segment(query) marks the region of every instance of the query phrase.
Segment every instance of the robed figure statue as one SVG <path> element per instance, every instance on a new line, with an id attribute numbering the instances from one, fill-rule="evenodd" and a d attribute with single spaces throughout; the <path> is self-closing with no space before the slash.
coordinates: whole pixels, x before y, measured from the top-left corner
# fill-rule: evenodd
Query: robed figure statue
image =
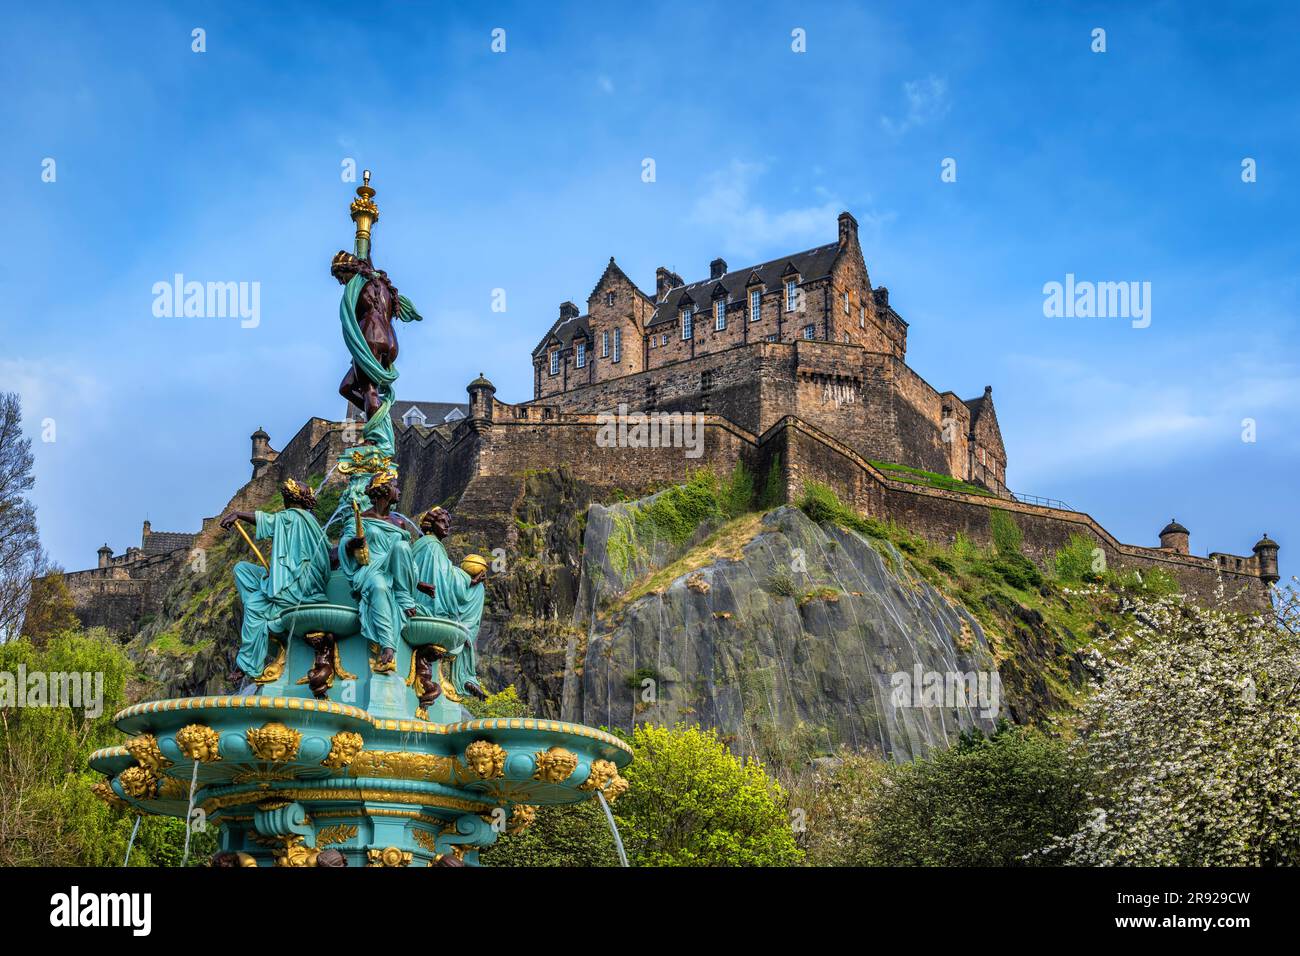
<path id="1" fill-rule="evenodd" d="M 475 642 L 480 626 L 484 602 L 486 570 L 472 575 L 450 561 L 442 542 L 450 532 L 450 514 L 442 507 L 434 507 L 420 518 L 421 530 L 425 532 L 411 547 L 419 590 L 417 599 L 426 613 L 456 621 L 464 626 L 468 633 L 464 647 L 451 658 L 448 677 L 457 694 L 462 696 L 467 693 L 480 697 L 484 696 L 476 675 L 476 653 Z"/>

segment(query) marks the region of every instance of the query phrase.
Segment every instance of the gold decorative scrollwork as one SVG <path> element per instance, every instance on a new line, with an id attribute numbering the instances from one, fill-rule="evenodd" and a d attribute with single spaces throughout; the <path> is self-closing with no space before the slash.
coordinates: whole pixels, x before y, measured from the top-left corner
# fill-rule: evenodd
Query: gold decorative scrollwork
<path id="1" fill-rule="evenodd" d="M 380 652 L 380 646 L 373 642 L 369 642 L 370 654 L 370 664 L 372 672 L 378 674 L 393 673 L 396 669 L 396 662 L 395 658 L 385 663 L 381 661 Z"/>
<path id="2" fill-rule="evenodd" d="M 324 847 L 339 843 L 343 843 L 358 836 L 359 829 L 357 825 L 340 824 L 323 827 L 318 831 L 316 841 L 318 847 Z"/>
<path id="3" fill-rule="evenodd" d="M 346 768 L 363 748 L 364 740 L 360 734 L 352 731 L 343 731 L 334 735 L 331 741 L 331 750 L 321 764 L 327 768 L 338 769 Z"/>
<path id="4" fill-rule="evenodd" d="M 191 724 L 182 728 L 176 733 L 175 740 L 182 753 L 190 760 L 201 762 L 213 762 L 221 759 L 218 752 L 219 733 L 214 729 L 201 724 Z"/>
<path id="5" fill-rule="evenodd" d="M 172 762 L 163 756 L 156 738 L 153 734 L 143 733 L 134 737 L 125 744 L 126 751 L 143 767 L 156 776 L 161 775 L 161 771 L 171 766 Z"/>
<path id="6" fill-rule="evenodd" d="M 301 733 L 288 727 L 281 723 L 272 721 L 259 728 L 250 728 L 245 732 L 250 748 L 255 756 L 262 760 L 273 762 L 283 762 L 291 760 L 296 756 L 301 742 Z"/>
<path id="7" fill-rule="evenodd" d="M 451 783 L 455 769 L 455 758 L 409 751 L 375 751 L 363 750 L 352 760 L 349 770 L 351 776 L 432 781 L 442 783 Z"/>
<path id="8" fill-rule="evenodd" d="M 565 749 L 554 745 L 549 750 L 535 754 L 537 769 L 534 775 L 534 779 L 550 783 L 559 784 L 566 780 L 576 769 L 578 761 L 577 756 Z"/>
<path id="9" fill-rule="evenodd" d="M 409 851 L 403 851 L 396 847 L 390 846 L 382 849 L 376 848 L 367 850 L 367 867 L 404 867 L 409 865 L 413 858 L 413 853 Z"/>
<path id="10" fill-rule="evenodd" d="M 413 840 L 424 849 L 432 855 L 437 855 L 436 844 L 436 835 L 426 830 L 417 828 L 411 830 L 411 835 Z"/>
<path id="11" fill-rule="evenodd" d="M 479 779 L 494 779 L 504 776 L 504 765 L 506 757 L 506 751 L 498 745 L 486 740 L 481 740 L 470 743 L 465 752 L 465 763 Z"/>

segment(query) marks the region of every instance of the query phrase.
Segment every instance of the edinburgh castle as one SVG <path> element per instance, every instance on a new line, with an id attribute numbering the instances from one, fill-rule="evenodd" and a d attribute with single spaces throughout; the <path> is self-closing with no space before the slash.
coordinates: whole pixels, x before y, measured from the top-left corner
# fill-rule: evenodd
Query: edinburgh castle
<path id="1" fill-rule="evenodd" d="M 530 472 L 563 469 L 595 501 L 651 493 L 704 466 L 728 474 L 738 465 L 776 484 L 784 501 L 797 501 L 808 482 L 823 483 L 861 514 L 900 525 L 929 540 L 950 544 L 959 533 L 979 546 L 991 544 L 991 513 L 1005 511 L 1023 531 L 1024 553 L 1044 566 L 1077 535 L 1088 539 L 1111 567 L 1165 570 L 1194 598 L 1209 598 L 1222 583 L 1249 607 L 1266 605 L 1268 585 L 1277 580 L 1277 544 L 1264 535 L 1248 554 L 1191 554 L 1187 529 L 1171 520 L 1159 534 L 1159 546 L 1122 544 L 1091 516 L 1056 502 L 1017 496 L 1006 485 L 1007 459 L 990 386 L 974 398 L 937 390 L 906 363 L 907 325 L 884 286 L 872 286 L 853 215 L 843 212 L 835 242 L 735 270 L 720 258 L 710 263 L 708 277 L 689 282 L 664 267 L 657 270 L 653 292 L 644 291 L 611 259 L 581 308 L 567 300 L 532 353 L 533 398 L 513 405 L 498 400 L 495 387 L 482 375 L 468 385 L 468 404 L 399 401 L 395 407 L 404 514 L 444 502 L 453 505 L 461 527 L 486 549 L 513 549 L 519 533 L 515 519 Z M 196 537 L 150 538 L 121 558 L 102 550 L 98 568 L 67 575 L 80 612 L 87 621 L 129 631 L 158 602 L 156 578 L 220 532 L 210 518 Z M 224 508 L 270 500 L 281 478 L 326 475 L 356 423 L 312 418 L 277 452 L 261 428 L 253 435 L 252 478 Z M 613 414 L 624 435 L 666 419 L 679 435 L 695 422 L 702 431 L 698 456 L 660 442 L 600 440 Z M 176 545 L 167 556 L 157 551 L 166 541 Z"/>

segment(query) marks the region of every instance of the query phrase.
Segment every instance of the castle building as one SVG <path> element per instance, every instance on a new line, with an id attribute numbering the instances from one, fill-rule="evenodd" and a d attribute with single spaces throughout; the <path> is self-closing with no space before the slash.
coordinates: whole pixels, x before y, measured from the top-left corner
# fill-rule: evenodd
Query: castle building
<path id="1" fill-rule="evenodd" d="M 857 511 L 946 545 L 960 535 L 981 546 L 992 545 L 992 513 L 1008 513 L 1022 530 L 1024 553 L 1045 567 L 1078 535 L 1094 543 L 1111 567 L 1158 569 L 1174 576 L 1192 599 L 1212 600 L 1222 584 L 1247 608 L 1268 607 L 1268 586 L 1278 581 L 1278 544 L 1264 534 L 1249 554 L 1191 554 L 1188 529 L 1172 519 L 1159 533 L 1159 546 L 1123 544 L 1091 516 L 1056 501 L 1011 493 L 1006 484 L 1007 457 L 990 386 L 974 399 L 935 389 L 906 364 L 907 328 L 884 286 L 872 286 L 851 213 L 840 213 L 836 241 L 734 270 L 720 258 L 709 263 L 709 277 L 688 283 L 667 268 L 657 269 L 653 294 L 641 290 L 611 257 L 581 310 L 569 300 L 532 352 L 533 398 L 514 404 L 498 400 L 495 387 L 482 373 L 467 386 L 467 403 L 397 400 L 392 409 L 404 513 L 413 515 L 435 504 L 453 504 L 458 527 L 475 537 L 478 549 L 513 548 L 530 474 L 561 471 L 589 499 L 654 492 L 705 465 L 725 474 L 741 464 L 788 501 L 798 501 L 809 481 L 826 484 Z M 355 437 L 356 408 L 340 422 L 313 417 L 278 451 L 261 427 L 251 435 L 252 477 L 196 536 L 154 533 L 146 522 L 141 546 L 118 558 L 101 548 L 98 568 L 66 575 L 83 620 L 120 629 L 157 611 L 163 581 L 179 572 L 190 544 L 199 549 L 220 538 L 219 514 L 269 500 L 282 479 L 324 476 Z M 701 427 L 698 458 L 658 443 L 601 441 L 611 414 L 635 421 L 693 418 Z"/>
<path id="2" fill-rule="evenodd" d="M 847 211 L 838 216 L 838 241 L 734 270 L 720 257 L 709 264 L 709 277 L 688 283 L 666 268 L 657 269 L 654 296 L 640 290 L 612 258 L 587 299 L 585 314 L 568 300 L 560 305 L 558 318 L 532 352 L 535 403 L 566 410 L 595 410 L 614 396 L 634 410 L 719 412 L 757 433 L 769 426 L 781 412 L 808 416 L 870 460 L 906 465 L 949 476 L 1006 497 L 1006 455 L 989 386 L 972 400 L 936 390 L 906 365 L 907 323 L 891 305 L 887 287 L 873 287 L 859 242 L 857 220 Z M 763 372 L 782 365 L 787 374 L 780 382 Z M 797 345 L 799 349 L 754 350 L 757 345 Z"/>

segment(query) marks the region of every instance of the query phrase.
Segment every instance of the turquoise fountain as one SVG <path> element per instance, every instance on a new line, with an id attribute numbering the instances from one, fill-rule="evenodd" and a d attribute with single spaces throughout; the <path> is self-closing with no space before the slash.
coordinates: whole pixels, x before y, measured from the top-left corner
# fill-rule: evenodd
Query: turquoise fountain
<path id="1" fill-rule="evenodd" d="M 366 414 L 358 443 L 345 449 L 333 471 L 344 485 L 338 510 L 322 529 L 314 518 L 315 491 L 289 478 L 281 487 L 286 506 L 281 512 L 231 512 L 221 526 L 240 532 L 257 560 L 237 564 L 234 577 L 244 611 L 235 679 L 243 685 L 239 694 L 147 701 L 119 711 L 113 721 L 130 739 L 90 755 L 90 765 L 107 778 L 94 788 L 103 799 L 139 813 L 173 816 L 220 832 L 216 866 L 477 866 L 479 850 L 532 822 L 536 806 L 616 799 L 628 786 L 618 772 L 632 760 L 629 747 L 615 736 L 593 728 L 541 718 L 474 718 L 462 701 L 482 694 L 475 671 L 475 648 L 488 562 L 474 554 L 454 566 L 441 545 L 448 526 L 443 509 L 429 509 L 417 527 L 391 509 L 399 495 L 392 420 L 397 344 L 392 322 L 421 319 L 411 302 L 371 262 L 369 240 L 378 212 L 368 170 L 353 202 L 354 252 L 335 255 L 330 272 L 344 287 L 339 319 L 352 362 L 339 391 Z M 269 559 L 253 540 L 271 540 Z"/>

